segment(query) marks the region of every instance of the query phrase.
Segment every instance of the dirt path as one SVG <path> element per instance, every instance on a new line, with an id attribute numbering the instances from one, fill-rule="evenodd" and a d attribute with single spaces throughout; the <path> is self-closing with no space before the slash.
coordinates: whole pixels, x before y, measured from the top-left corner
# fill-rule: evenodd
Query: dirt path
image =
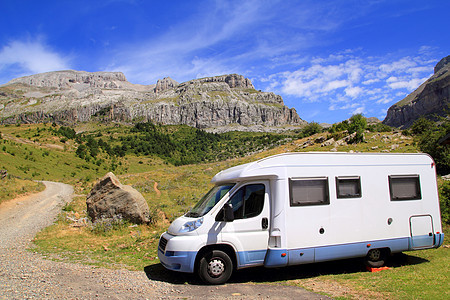
<path id="1" fill-rule="evenodd" d="M 53 182 L 44 182 L 46 190 L 38 194 L 8 202 L 0 207 L 0 299 L 154 299 L 286 299 L 290 298 L 301 299 L 324 299 L 325 297 L 306 291 L 300 288 L 278 285 L 235 283 L 219 286 L 205 286 L 198 284 L 185 284 L 184 280 L 178 280 L 187 275 L 168 272 L 158 265 L 149 267 L 142 271 L 112 270 L 76 264 L 57 262 L 46 259 L 42 256 L 26 249 L 30 246 L 30 241 L 38 231 L 52 223 L 60 211 L 63 205 L 71 199 L 73 192 L 72 186 Z"/>

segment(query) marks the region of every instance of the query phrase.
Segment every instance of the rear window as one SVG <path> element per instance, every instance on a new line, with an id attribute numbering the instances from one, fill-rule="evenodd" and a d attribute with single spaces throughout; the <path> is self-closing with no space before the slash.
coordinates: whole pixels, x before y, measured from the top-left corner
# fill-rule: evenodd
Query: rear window
<path id="1" fill-rule="evenodd" d="M 291 206 L 323 205 L 329 204 L 329 198 L 328 177 L 315 177 L 313 178 L 293 178 L 289 179 L 290 203 Z"/>
<path id="2" fill-rule="evenodd" d="M 419 175 L 390 175 L 389 178 L 389 185 L 390 191 L 391 201 L 416 200 L 421 200 L 421 195 L 420 182 Z"/>

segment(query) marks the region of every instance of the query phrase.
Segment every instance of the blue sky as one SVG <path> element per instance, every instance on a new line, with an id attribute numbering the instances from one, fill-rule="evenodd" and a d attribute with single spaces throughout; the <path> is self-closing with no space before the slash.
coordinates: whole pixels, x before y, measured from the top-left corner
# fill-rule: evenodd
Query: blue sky
<path id="1" fill-rule="evenodd" d="M 282 96 L 286 105 L 295 108 L 303 120 L 332 123 L 349 118 L 352 114 L 359 113 L 384 119 L 388 108 L 411 92 L 432 75 L 435 64 L 442 58 L 450 54 L 449 23 L 450 0 L 373 0 L 361 1 L 343 0 L 267 1 L 263 0 L 213 1 L 142 1 L 136 0 L 84 1 L 34 1 L 0 0 L 0 85 L 18 77 L 43 72 L 68 69 L 88 71 L 122 71 L 131 83 L 154 84 L 160 78 L 169 76 L 179 82 L 202 77 L 234 73 L 241 74 L 251 79 L 256 89 L 273 92 Z"/>

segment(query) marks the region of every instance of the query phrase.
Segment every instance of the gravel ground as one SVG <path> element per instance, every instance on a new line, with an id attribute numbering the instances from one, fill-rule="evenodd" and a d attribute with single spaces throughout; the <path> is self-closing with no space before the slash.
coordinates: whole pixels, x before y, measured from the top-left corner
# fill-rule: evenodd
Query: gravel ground
<path id="1" fill-rule="evenodd" d="M 179 283 L 174 284 L 177 273 L 169 273 L 173 280 L 153 280 L 145 271 L 111 270 L 83 265 L 51 261 L 41 255 L 25 250 L 30 246 L 30 242 L 38 231 L 52 224 L 64 204 L 72 198 L 73 188 L 68 185 L 52 182 L 44 182 L 46 190 L 38 194 L 28 197 L 7 202 L 0 206 L 0 299 L 182 299 L 285 299 L 289 298 L 304 299 L 322 299 L 327 298 L 298 288 L 279 285 L 256 284 L 228 284 L 220 286 L 208 286 Z"/>

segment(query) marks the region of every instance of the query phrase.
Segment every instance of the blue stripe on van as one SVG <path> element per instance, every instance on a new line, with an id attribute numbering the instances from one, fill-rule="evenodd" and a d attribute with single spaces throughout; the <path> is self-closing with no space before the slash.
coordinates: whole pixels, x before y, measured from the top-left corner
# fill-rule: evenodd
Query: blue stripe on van
<path id="1" fill-rule="evenodd" d="M 413 250 L 411 247 L 411 237 L 399 238 L 373 241 L 369 241 L 353 243 L 316 247 L 289 249 L 268 249 L 266 257 L 264 262 L 264 266 L 269 267 L 280 267 L 288 265 L 293 265 L 317 262 L 366 256 L 370 249 L 385 248 L 389 248 L 392 253 Z M 441 234 L 435 234 L 435 244 L 427 248 L 436 248 L 442 245 L 444 236 Z M 282 255 L 284 252 L 285 256 Z"/>
<path id="2" fill-rule="evenodd" d="M 238 263 L 237 268 L 241 268 L 258 265 L 263 265 L 266 255 L 267 249 L 262 249 L 264 250 L 246 251 L 242 251 L 237 253 L 238 255 Z"/>

